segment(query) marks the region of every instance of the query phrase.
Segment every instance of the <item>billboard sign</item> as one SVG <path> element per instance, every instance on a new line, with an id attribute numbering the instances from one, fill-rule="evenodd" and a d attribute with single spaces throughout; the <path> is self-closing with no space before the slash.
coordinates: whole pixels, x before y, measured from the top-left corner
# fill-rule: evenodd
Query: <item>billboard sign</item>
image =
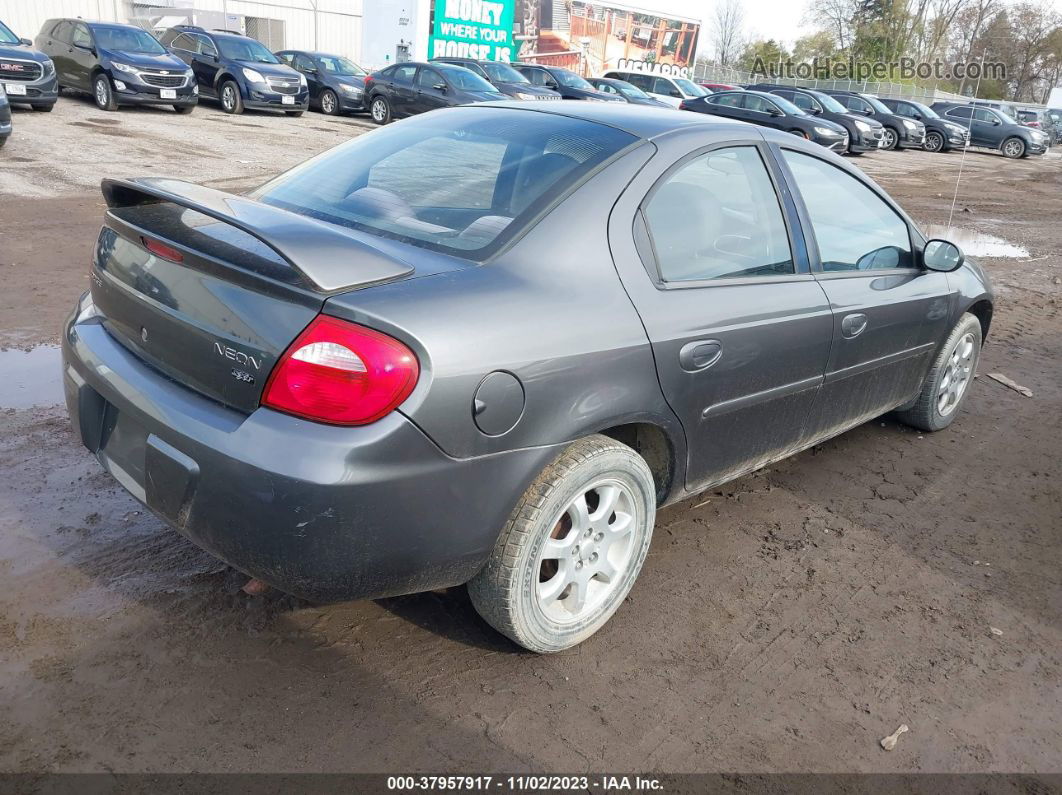
<path id="1" fill-rule="evenodd" d="M 435 0 L 433 29 L 429 39 L 429 58 L 460 57 L 481 60 L 510 61 L 515 59 L 516 52 L 513 43 L 514 14 L 515 0 Z"/>

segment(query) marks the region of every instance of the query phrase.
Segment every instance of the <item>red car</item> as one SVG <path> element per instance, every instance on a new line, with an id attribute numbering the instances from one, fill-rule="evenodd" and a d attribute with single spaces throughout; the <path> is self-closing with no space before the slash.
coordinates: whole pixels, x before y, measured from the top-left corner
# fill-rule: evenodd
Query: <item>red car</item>
<path id="1" fill-rule="evenodd" d="M 698 84 L 713 91 L 742 90 L 742 87 L 734 85 L 717 83 L 702 82 Z"/>

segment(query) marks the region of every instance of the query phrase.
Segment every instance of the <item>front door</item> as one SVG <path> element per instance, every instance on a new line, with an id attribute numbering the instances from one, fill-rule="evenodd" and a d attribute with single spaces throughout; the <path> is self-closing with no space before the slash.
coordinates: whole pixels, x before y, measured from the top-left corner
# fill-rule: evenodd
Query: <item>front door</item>
<path id="1" fill-rule="evenodd" d="M 999 149 L 1006 135 L 1007 131 L 1002 119 L 997 115 L 996 111 L 977 107 L 974 111 L 971 133 L 971 143 L 981 146 Z"/>
<path id="2" fill-rule="evenodd" d="M 634 227 L 637 248 L 651 281 L 623 274 L 651 341 L 663 395 L 683 424 L 688 442 L 687 487 L 694 490 L 732 478 L 797 449 L 805 438 L 804 424 L 822 380 L 830 350 L 832 316 L 823 291 L 810 272 L 791 200 L 780 200 L 776 187 L 777 174 L 765 144 L 720 144 L 684 158 L 657 180 L 644 199 Z"/>
<path id="3" fill-rule="evenodd" d="M 782 147 L 782 157 L 802 205 L 807 242 L 816 276 L 827 296 L 833 316 L 833 345 L 822 387 L 807 428 L 811 437 L 824 437 L 887 412 L 916 395 L 938 342 L 945 337 L 950 295 L 947 274 L 919 268 L 908 222 L 878 191 L 853 174 L 813 154 Z"/>
<path id="4" fill-rule="evenodd" d="M 73 85 L 86 90 L 91 89 L 90 80 L 91 73 L 97 61 L 94 52 L 94 45 L 92 36 L 87 26 L 81 23 L 75 23 L 72 38 L 72 46 L 70 52 L 70 73 Z"/>
<path id="5" fill-rule="evenodd" d="M 420 67 L 415 80 L 415 95 L 413 112 L 420 113 L 447 106 L 450 89 L 440 73 L 436 70 L 425 67 Z"/>
<path id="6" fill-rule="evenodd" d="M 294 56 L 292 66 L 306 78 L 308 86 L 310 101 L 315 105 L 319 105 L 322 85 L 317 65 L 306 55 L 299 53 Z"/>
<path id="7" fill-rule="evenodd" d="M 778 129 L 785 129 L 785 117 L 780 108 L 766 98 L 751 94 L 746 94 L 743 98 L 742 105 L 745 111 L 744 119 L 757 125 Z"/>

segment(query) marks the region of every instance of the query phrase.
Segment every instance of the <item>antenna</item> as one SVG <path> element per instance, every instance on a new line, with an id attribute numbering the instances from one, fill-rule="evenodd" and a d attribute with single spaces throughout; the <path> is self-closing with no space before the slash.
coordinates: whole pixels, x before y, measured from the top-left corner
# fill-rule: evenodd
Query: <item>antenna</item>
<path id="1" fill-rule="evenodd" d="M 965 157 L 970 144 L 967 142 L 963 149 L 960 161 L 960 165 L 957 177 L 950 210 L 948 222 L 948 230 L 947 235 L 951 235 L 953 217 L 962 174 Z M 979 94 L 979 87 L 983 73 L 984 63 L 987 51 L 987 45 L 982 52 L 980 64 L 980 68 L 974 91 L 975 100 Z M 976 111 L 971 111 L 970 130 L 972 136 L 973 124 L 973 118 L 972 114 Z"/>

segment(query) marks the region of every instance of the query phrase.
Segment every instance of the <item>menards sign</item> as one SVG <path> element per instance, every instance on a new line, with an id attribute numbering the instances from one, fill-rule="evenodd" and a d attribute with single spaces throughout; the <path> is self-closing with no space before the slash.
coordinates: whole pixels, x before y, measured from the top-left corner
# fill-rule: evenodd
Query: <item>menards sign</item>
<path id="1" fill-rule="evenodd" d="M 429 42 L 430 57 L 463 57 L 482 60 L 511 61 L 514 54 L 512 37 L 514 24 L 514 12 L 515 0 L 436 0 L 434 6 L 434 23 Z"/>

